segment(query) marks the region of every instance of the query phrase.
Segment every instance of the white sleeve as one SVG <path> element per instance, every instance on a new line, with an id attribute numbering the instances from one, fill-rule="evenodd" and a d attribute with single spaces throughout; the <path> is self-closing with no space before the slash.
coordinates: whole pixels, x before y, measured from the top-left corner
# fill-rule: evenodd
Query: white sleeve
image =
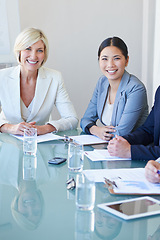
<path id="1" fill-rule="evenodd" d="M 61 78 L 59 84 L 55 101 L 55 105 L 61 117 L 59 120 L 53 120 L 51 119 L 48 123 L 54 126 L 57 130 L 58 131 L 63 131 L 77 128 L 78 122 L 78 118 L 76 112 L 72 103 L 69 98 L 68 94 L 65 88 L 64 83 L 61 76 Z"/>

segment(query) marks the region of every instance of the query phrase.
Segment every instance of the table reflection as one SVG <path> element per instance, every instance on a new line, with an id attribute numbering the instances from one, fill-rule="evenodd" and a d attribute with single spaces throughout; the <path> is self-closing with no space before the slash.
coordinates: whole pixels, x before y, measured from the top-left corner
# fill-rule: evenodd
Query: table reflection
<path id="1" fill-rule="evenodd" d="M 122 221 L 118 219 L 117 219 L 113 216 L 108 214 L 102 210 L 98 208 L 96 208 L 95 211 L 95 232 L 97 236 L 101 239 L 110 240 L 114 239 L 117 237 L 117 239 L 120 239 L 117 236 L 118 236 L 121 230 L 122 226 Z"/>
<path id="2" fill-rule="evenodd" d="M 91 240 L 93 239 L 94 225 L 95 218 L 94 213 L 94 211 L 92 210 L 87 211 L 83 210 L 76 210 L 75 217 L 75 240 L 80 240 L 84 239 Z"/>
<path id="3" fill-rule="evenodd" d="M 160 225 L 159 225 L 155 232 L 151 235 L 148 236 L 147 240 L 160 240 Z"/>
<path id="4" fill-rule="evenodd" d="M 118 201 L 138 197 L 130 195 L 123 196 L 121 195 L 111 195 L 108 190 L 104 187 L 104 183 L 96 183 L 96 201 L 94 210 L 88 211 L 78 210 L 75 205 L 75 190 L 67 190 L 65 181 L 73 177 L 76 183 L 77 174 L 68 171 L 67 163 L 56 166 L 48 164 L 48 160 L 54 157 L 67 157 L 68 145 L 60 141 L 55 141 L 38 144 L 37 153 L 36 158 L 28 158 L 23 155 L 23 142 L 13 137 L 6 134 L 0 134 L 0 211 L 1 215 L 0 222 L 0 239 L 10 240 L 11 239 L 22 239 L 26 240 L 31 239 L 39 240 L 52 238 L 57 239 L 82 240 L 86 239 L 91 240 L 109 239 L 122 240 L 160 240 L 160 219 L 159 215 L 150 217 L 126 221 L 98 208 L 97 204 L 108 202 Z M 107 168 L 118 168 L 143 167 L 146 162 L 135 161 L 93 162 L 85 157 L 84 164 L 84 169 Z M 93 148 L 90 146 L 86 146 L 88 150 Z M 159 199 L 158 195 L 156 198 Z"/>
<path id="5" fill-rule="evenodd" d="M 18 192 L 13 201 L 11 205 L 11 208 L 12 214 L 16 222 L 20 227 L 31 230 L 36 229 L 39 225 L 41 221 L 43 215 L 44 207 L 44 202 L 43 197 L 41 192 L 38 188 L 35 180 L 25 180 L 21 179 L 19 182 L 18 187 Z"/>
<path id="6" fill-rule="evenodd" d="M 22 142 L 9 135 L 1 135 L 0 138 L 0 185 L 6 185 L 14 187 L 16 189 L 15 194 L 11 202 L 11 211 L 13 218 L 18 225 L 19 226 L 24 229 L 33 230 L 37 228 L 42 220 L 44 213 L 44 202 L 43 195 L 39 187 L 46 182 L 54 179 L 56 180 L 60 172 L 60 168 L 54 168 L 48 166 L 48 160 L 54 156 L 59 156 L 62 151 L 62 147 L 57 144 L 53 145 L 39 144 L 36 157 L 32 156 L 24 155 L 22 150 L 23 146 Z M 62 154 L 64 155 L 67 149 L 64 145 L 65 150 Z M 5 201 L 5 195 L 4 197 L 4 203 Z"/>

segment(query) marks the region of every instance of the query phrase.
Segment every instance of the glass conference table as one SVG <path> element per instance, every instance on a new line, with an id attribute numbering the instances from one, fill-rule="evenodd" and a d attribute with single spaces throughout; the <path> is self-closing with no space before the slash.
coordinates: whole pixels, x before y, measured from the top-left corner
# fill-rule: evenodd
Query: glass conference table
<path id="1" fill-rule="evenodd" d="M 32 172 L 28 173 L 27 166 L 27 161 L 23 155 L 22 146 L 22 141 L 6 134 L 0 134 L 0 240 L 43 240 L 48 240 L 52 239 L 59 240 L 97 240 L 102 239 L 133 240 L 160 239 L 160 216 L 156 216 L 127 221 L 117 218 L 110 214 L 98 208 L 96 204 L 107 202 L 130 198 L 133 196 L 119 196 L 111 195 L 104 186 L 104 183 L 96 183 L 96 203 L 93 211 L 87 211 L 77 210 L 75 204 L 75 190 L 67 190 L 66 185 L 66 181 L 70 176 L 66 163 L 56 166 L 48 165 L 48 160 L 55 156 L 62 157 L 67 157 L 68 144 L 60 140 L 52 141 L 38 144 L 37 157 L 37 165 L 34 157 L 31 165 Z M 85 157 L 84 162 L 84 169 L 119 168 L 144 167 L 147 162 L 144 161 L 93 162 Z M 81 129 L 62 132 L 59 134 L 75 135 L 80 134 Z M 107 148 L 105 144 L 100 145 L 86 146 L 84 150 L 91 150 L 94 148 Z M 29 173 L 34 177 L 31 181 Z"/>

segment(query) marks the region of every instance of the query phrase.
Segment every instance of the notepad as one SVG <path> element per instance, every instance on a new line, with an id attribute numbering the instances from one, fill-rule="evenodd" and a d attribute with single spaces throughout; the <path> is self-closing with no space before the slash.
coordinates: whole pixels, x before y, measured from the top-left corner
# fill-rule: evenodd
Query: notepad
<path id="1" fill-rule="evenodd" d="M 103 140 L 98 137 L 94 135 L 89 135 L 89 134 L 87 135 L 83 134 L 83 135 L 74 136 L 70 136 L 69 138 L 79 144 L 84 145 L 90 145 L 97 144 L 108 143 L 108 141 Z"/>
<path id="2" fill-rule="evenodd" d="M 52 133 L 46 133 L 48 134 L 38 135 L 37 138 L 37 143 L 46 142 L 47 141 L 58 140 L 62 139 L 63 141 L 64 137 L 57 135 L 56 135 Z M 10 134 L 12 135 L 10 136 L 16 137 L 18 139 L 23 141 L 23 136 L 17 135 Z"/>
<path id="3" fill-rule="evenodd" d="M 125 160 L 131 160 L 131 158 L 122 158 L 114 156 L 110 156 L 110 155 L 107 149 L 95 149 L 92 151 L 85 151 L 84 153 L 90 160 L 95 161 L 110 161 Z"/>
<path id="4" fill-rule="evenodd" d="M 160 194 L 160 184 L 150 183 L 145 177 L 145 169 L 143 168 L 123 168 L 121 169 L 103 169 L 89 170 L 85 170 L 83 171 L 85 175 L 88 179 L 93 180 L 93 178 L 95 182 L 105 182 L 105 178 L 109 179 L 111 182 L 115 182 L 116 186 L 113 184 L 109 189 L 110 193 L 115 194 L 123 194 L 150 195 L 155 195 Z"/>

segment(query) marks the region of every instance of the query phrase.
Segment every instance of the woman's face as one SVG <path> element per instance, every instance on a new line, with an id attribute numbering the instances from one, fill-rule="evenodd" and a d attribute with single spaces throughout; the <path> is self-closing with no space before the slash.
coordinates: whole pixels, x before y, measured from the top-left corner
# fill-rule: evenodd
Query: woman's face
<path id="1" fill-rule="evenodd" d="M 41 40 L 39 40 L 39 41 L 30 46 L 24 50 L 23 49 L 20 53 L 20 58 L 21 66 L 24 70 L 29 71 L 37 71 L 41 66 L 45 56 L 44 45 L 43 41 Z"/>
<path id="2" fill-rule="evenodd" d="M 111 81 L 116 81 L 114 80 L 120 81 L 124 72 L 125 68 L 128 64 L 128 62 L 129 56 L 127 60 L 126 60 L 120 49 L 114 46 L 108 46 L 102 50 L 99 58 L 99 62 L 100 68 L 103 74 Z"/>
<path id="3" fill-rule="evenodd" d="M 37 191 L 27 191 L 20 193 L 20 195 L 18 201 L 18 212 L 19 212 L 23 215 L 30 221 L 34 223 L 37 223 L 41 217 L 42 215 L 42 206 L 39 195 L 38 195 Z"/>

